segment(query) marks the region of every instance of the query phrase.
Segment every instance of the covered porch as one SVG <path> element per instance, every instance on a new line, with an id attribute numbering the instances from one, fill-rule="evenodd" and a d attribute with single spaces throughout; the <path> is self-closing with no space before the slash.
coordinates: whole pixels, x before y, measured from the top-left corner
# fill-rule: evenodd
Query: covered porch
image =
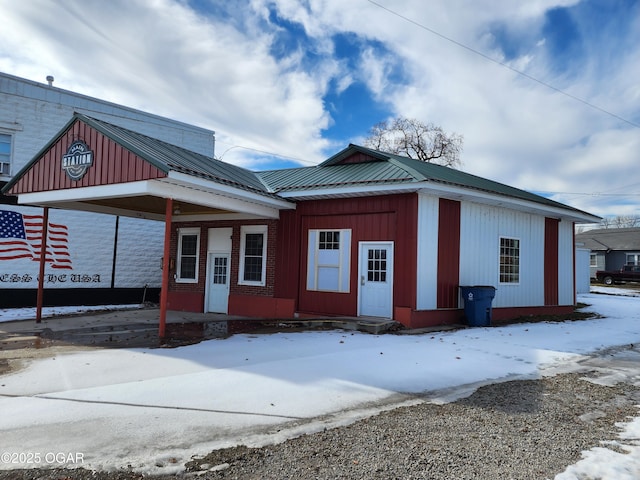
<path id="1" fill-rule="evenodd" d="M 164 222 L 164 248 L 162 274 L 158 335 L 165 338 L 166 331 L 170 274 L 175 261 L 176 247 L 171 240 L 177 223 L 240 219 L 277 221 L 281 209 L 294 209 L 296 204 L 284 200 L 269 192 L 252 172 L 166 143 L 114 125 L 76 113 L 68 123 L 3 189 L 4 194 L 17 195 L 19 204 L 43 207 L 43 240 L 47 241 L 48 212 L 50 208 L 84 211 L 155 220 Z M 41 248 L 37 309 L 37 319 L 41 319 L 44 273 L 47 260 L 47 248 Z"/>

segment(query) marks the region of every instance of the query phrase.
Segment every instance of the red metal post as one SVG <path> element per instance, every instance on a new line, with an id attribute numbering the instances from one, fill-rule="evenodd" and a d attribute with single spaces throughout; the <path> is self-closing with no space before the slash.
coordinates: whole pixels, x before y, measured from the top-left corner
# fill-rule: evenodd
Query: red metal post
<path id="1" fill-rule="evenodd" d="M 172 217 L 173 202 L 171 198 L 166 198 L 165 221 L 164 250 L 163 256 L 162 271 L 162 280 L 160 302 L 159 336 L 161 340 L 165 337 L 166 318 L 169 282 L 170 252 L 170 241 Z"/>
<path id="2" fill-rule="evenodd" d="M 44 207 L 43 216 L 42 236 L 40 257 L 37 296 L 36 323 L 41 323 L 43 302 L 43 290 L 45 270 L 48 229 L 49 207 Z"/>

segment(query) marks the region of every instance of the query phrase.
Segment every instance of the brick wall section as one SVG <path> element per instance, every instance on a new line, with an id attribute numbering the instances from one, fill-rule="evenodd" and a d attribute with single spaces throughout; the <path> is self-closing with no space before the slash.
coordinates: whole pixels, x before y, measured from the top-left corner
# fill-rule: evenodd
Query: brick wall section
<path id="1" fill-rule="evenodd" d="M 173 222 L 171 229 L 171 258 L 177 260 L 178 228 L 200 227 L 200 240 L 198 280 L 197 284 L 191 283 L 177 283 L 174 278 L 176 271 L 175 267 L 171 270 L 169 290 L 173 292 L 194 293 L 204 295 L 206 288 L 207 252 L 208 242 L 208 228 L 233 228 L 232 235 L 231 270 L 230 275 L 230 295 L 247 295 L 273 297 L 275 286 L 276 247 L 277 239 L 277 220 L 260 220 L 251 220 L 215 221 L 209 222 Z M 241 227 L 249 225 L 268 225 L 267 237 L 266 274 L 266 286 L 238 285 L 240 258 L 240 245 Z"/>

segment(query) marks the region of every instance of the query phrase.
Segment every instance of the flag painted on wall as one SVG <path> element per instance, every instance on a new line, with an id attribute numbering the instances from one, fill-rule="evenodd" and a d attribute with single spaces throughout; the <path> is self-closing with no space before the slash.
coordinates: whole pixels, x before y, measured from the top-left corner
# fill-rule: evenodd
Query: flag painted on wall
<path id="1" fill-rule="evenodd" d="M 43 232 L 43 215 L 26 215 L 14 211 L 0 210 L 0 261 L 24 258 L 39 262 L 41 253 Z M 68 228 L 64 225 L 48 222 L 47 244 L 45 260 L 55 269 L 72 269 L 72 263 L 68 248 Z"/>

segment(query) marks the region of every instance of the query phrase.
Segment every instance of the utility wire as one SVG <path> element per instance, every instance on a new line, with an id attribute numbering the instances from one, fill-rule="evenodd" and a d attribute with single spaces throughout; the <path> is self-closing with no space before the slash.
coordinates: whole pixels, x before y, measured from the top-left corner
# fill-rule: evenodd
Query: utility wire
<path id="1" fill-rule="evenodd" d="M 585 105 L 615 118 L 636 128 L 640 128 L 640 124 L 633 122 L 607 110 L 569 93 L 541 80 L 513 67 L 482 52 L 442 34 L 437 31 L 380 4 L 373 0 L 366 0 L 370 3 L 384 10 L 441 38 L 473 53 L 491 62 L 495 63 L 539 84 L 579 102 Z"/>
<path id="2" fill-rule="evenodd" d="M 232 145 L 223 152 L 217 159 L 222 160 L 225 154 L 229 151 L 233 149 L 238 148 L 255 152 L 265 154 L 270 156 L 282 158 L 312 165 L 316 165 L 316 163 L 309 160 L 303 159 L 298 157 L 294 157 L 267 151 L 245 146 L 239 145 Z M 227 145 L 230 145 L 225 142 L 219 141 L 215 143 L 219 143 Z"/>

